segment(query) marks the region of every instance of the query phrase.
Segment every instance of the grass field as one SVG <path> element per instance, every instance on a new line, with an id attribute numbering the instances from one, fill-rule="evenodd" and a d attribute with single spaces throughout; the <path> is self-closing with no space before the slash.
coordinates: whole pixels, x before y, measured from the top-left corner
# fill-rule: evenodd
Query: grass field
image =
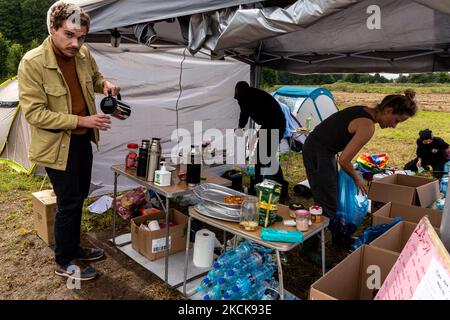
<path id="1" fill-rule="evenodd" d="M 165 288 L 161 280 L 138 266 L 132 261 L 106 244 L 109 236 L 112 216 L 111 211 L 104 215 L 94 215 L 87 213 L 86 206 L 96 199 L 88 200 L 85 205 L 82 225 L 83 237 L 107 250 L 108 259 L 94 266 L 104 275 L 92 284 L 88 284 L 79 292 L 68 290 L 63 280 L 53 276 L 53 252 L 34 234 L 31 199 L 31 192 L 52 187 L 49 182 L 41 177 L 16 173 L 5 165 L 0 165 L 0 280 L 0 299 L 156 299 L 182 299 L 178 292 Z M 395 129 L 376 129 L 375 135 L 362 151 L 374 153 L 388 153 L 390 157 L 389 165 L 401 167 L 415 155 L 415 142 L 419 130 L 429 128 L 438 136 L 450 143 L 450 112 L 436 111 L 420 111 L 417 116 L 401 124 Z M 296 253 L 289 253 L 288 258 L 289 263 L 285 271 L 287 289 L 305 299 L 309 285 L 320 276 L 320 269 L 310 266 Z M 305 179 L 305 175 L 301 154 L 291 152 L 288 180 L 290 184 L 290 195 L 294 198 L 292 188 L 296 183 Z M 409 86 L 352 85 L 340 90 L 359 90 L 359 99 L 372 99 L 371 93 L 361 93 L 361 89 L 384 93 L 399 92 Z M 440 99 L 450 100 L 445 94 L 450 92 L 450 88 L 441 86 L 417 86 L 416 91 L 424 90 L 431 102 L 435 95 L 428 93 L 438 89 Z M 345 95 L 345 99 L 340 100 L 339 107 L 343 108 L 356 103 L 351 94 L 331 88 L 336 96 L 340 94 Z M 129 226 L 121 219 L 117 219 L 120 228 L 125 229 Z M 286 163 L 287 155 L 282 155 L 283 170 Z M 18 267 L 21 271 L 21 277 L 15 277 Z M 298 264 L 302 265 L 300 273 Z M 430 110 L 440 110 L 434 107 Z"/>

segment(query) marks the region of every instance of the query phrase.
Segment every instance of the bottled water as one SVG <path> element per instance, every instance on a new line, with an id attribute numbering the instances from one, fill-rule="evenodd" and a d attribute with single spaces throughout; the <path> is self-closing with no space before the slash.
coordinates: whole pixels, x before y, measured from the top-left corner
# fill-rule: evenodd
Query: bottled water
<path id="1" fill-rule="evenodd" d="M 447 175 L 448 176 L 444 176 L 441 178 L 440 187 L 440 191 L 443 195 L 444 199 L 446 196 L 446 194 L 448 186 L 449 176 Z"/>
<path id="2" fill-rule="evenodd" d="M 213 286 L 215 284 L 207 277 L 205 277 L 202 281 L 198 288 L 197 287 L 197 292 L 202 293 L 208 292 Z"/>
<path id="3" fill-rule="evenodd" d="M 260 300 L 264 295 L 267 289 L 271 288 L 271 284 L 267 281 L 264 281 L 250 290 L 244 295 L 244 299 L 251 300 Z"/>
<path id="4" fill-rule="evenodd" d="M 215 285 L 207 294 L 203 296 L 203 300 L 221 300 L 223 297 L 223 292 L 224 292 L 220 287 L 219 285 Z"/>
<path id="5" fill-rule="evenodd" d="M 241 263 L 241 268 L 242 268 L 247 272 L 251 272 L 258 268 L 260 266 L 266 263 L 271 263 L 272 261 L 272 257 L 266 253 L 262 253 L 256 250 L 254 250 L 252 254 L 246 259 Z"/>
<path id="6" fill-rule="evenodd" d="M 232 290 L 227 290 L 229 291 L 224 292 L 223 297 L 224 300 L 241 300 L 243 299 L 242 295 L 238 292 L 236 292 Z"/>
<path id="7" fill-rule="evenodd" d="M 270 264 L 265 264 L 254 270 L 254 272 L 250 273 L 246 276 L 241 277 L 236 280 L 236 284 L 232 286 L 232 290 L 236 292 L 246 293 L 256 286 L 258 282 L 261 282 L 272 278 L 274 271 L 274 267 Z"/>
<path id="8" fill-rule="evenodd" d="M 208 272 L 207 276 L 210 280 L 214 282 L 219 278 L 223 276 L 224 274 L 225 269 L 221 267 L 222 266 L 218 263 L 214 263 L 213 268 Z"/>
<path id="9" fill-rule="evenodd" d="M 241 261 L 249 256 L 253 251 L 253 246 L 249 241 L 245 241 L 247 242 L 244 242 L 234 249 L 228 251 L 223 254 L 217 259 L 217 263 L 221 266 L 223 267 L 236 265 L 236 264 L 241 262 Z"/>

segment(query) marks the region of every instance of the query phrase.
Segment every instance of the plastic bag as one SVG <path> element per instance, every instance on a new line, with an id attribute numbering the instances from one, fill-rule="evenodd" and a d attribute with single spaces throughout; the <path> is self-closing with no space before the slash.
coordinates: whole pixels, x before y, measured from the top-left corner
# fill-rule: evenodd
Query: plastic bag
<path id="1" fill-rule="evenodd" d="M 138 187 L 140 188 L 135 189 L 124 194 L 116 198 L 113 202 L 113 208 L 115 207 L 117 212 L 124 220 L 128 220 L 134 217 L 135 210 L 144 205 L 146 201 L 146 194 L 147 190 L 143 187 Z"/>
<path id="2" fill-rule="evenodd" d="M 336 215 L 331 223 L 331 228 L 333 232 L 349 239 L 361 224 L 367 213 L 369 204 L 367 196 L 359 194 L 358 195 L 356 186 L 352 178 L 341 169 L 339 173 L 338 182 L 338 207 Z"/>
<path id="3" fill-rule="evenodd" d="M 352 244 L 351 249 L 353 251 L 365 244 L 369 244 L 370 243 L 380 236 L 399 222 L 403 221 L 403 217 L 396 217 L 394 220 L 388 223 L 380 225 L 374 226 L 373 226 L 366 228 L 362 235 Z"/>

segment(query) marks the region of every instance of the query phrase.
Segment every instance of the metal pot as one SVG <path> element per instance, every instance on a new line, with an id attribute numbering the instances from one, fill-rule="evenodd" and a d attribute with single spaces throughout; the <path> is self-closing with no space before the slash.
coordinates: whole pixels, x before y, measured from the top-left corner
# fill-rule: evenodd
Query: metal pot
<path id="1" fill-rule="evenodd" d="M 121 95 L 119 94 L 117 95 L 117 99 L 113 97 L 110 93 L 107 97 L 103 98 L 100 104 L 101 109 L 105 114 L 109 114 L 114 117 L 121 120 L 127 119 L 130 116 L 131 112 L 131 107 L 122 101 L 121 100 Z"/>

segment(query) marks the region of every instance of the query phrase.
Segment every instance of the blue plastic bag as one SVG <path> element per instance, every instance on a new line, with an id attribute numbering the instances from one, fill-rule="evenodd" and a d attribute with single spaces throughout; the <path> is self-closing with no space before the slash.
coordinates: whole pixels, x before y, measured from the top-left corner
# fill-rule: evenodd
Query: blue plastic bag
<path id="1" fill-rule="evenodd" d="M 365 195 L 358 194 L 356 186 L 352 178 L 341 169 L 339 173 L 338 182 L 338 207 L 336 215 L 331 223 L 331 228 L 334 233 L 346 238 L 350 238 L 352 234 L 356 231 L 361 224 L 367 213 L 369 204 L 367 196 Z"/>
<path id="2" fill-rule="evenodd" d="M 394 220 L 388 223 L 380 225 L 373 226 L 366 228 L 362 235 L 352 244 L 351 249 L 351 250 L 355 250 L 364 244 L 369 244 L 384 233 L 395 225 L 403 220 L 403 217 L 396 217 Z"/>

